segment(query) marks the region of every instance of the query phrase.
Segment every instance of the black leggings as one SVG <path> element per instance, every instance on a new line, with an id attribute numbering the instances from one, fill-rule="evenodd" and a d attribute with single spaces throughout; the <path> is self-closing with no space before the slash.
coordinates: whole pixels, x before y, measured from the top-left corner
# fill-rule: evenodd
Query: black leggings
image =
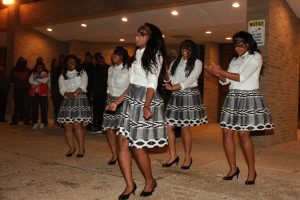
<path id="1" fill-rule="evenodd" d="M 41 109 L 41 123 L 46 124 L 47 124 L 47 120 L 48 106 L 48 96 L 42 96 L 36 95 L 30 98 L 32 98 L 32 123 L 35 124 L 38 122 L 39 108 Z"/>

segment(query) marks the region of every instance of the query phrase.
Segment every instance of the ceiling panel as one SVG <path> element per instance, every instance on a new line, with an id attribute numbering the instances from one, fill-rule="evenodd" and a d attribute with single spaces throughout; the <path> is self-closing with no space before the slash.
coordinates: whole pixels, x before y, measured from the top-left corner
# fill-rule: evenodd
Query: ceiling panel
<path id="1" fill-rule="evenodd" d="M 126 15 L 122 15 L 106 17 L 82 21 L 70 22 L 71 23 L 58 24 L 51 26 L 54 32 L 47 32 L 45 27 L 36 27 L 35 29 L 61 41 L 76 40 L 95 42 L 118 42 L 120 38 L 124 38 L 128 42 L 134 42 L 134 35 L 139 26 L 146 22 L 154 23 L 163 31 L 166 36 L 166 43 L 178 43 L 182 40 L 173 38 L 170 35 L 183 35 L 181 34 L 191 35 L 194 40 L 198 42 L 214 41 L 217 42 L 226 42 L 225 37 L 226 37 L 239 30 L 245 30 L 246 26 L 246 0 L 239 0 L 241 7 L 237 9 L 232 8 L 231 3 L 232 5 L 233 0 L 223 0 L 214 2 L 190 5 L 163 9 L 132 13 Z M 174 9 L 179 12 L 179 16 L 173 16 L 169 13 Z M 128 22 L 125 23 L 120 20 L 124 16 L 128 18 Z M 205 34 L 206 29 L 214 32 L 209 36 Z M 80 25 L 81 23 L 85 23 L 89 26 L 83 29 Z"/>

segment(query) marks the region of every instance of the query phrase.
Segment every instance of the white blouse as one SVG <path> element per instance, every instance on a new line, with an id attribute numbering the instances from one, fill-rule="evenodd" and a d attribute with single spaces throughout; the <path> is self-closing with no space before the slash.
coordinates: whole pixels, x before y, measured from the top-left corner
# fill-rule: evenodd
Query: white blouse
<path id="1" fill-rule="evenodd" d="M 157 55 L 156 62 L 157 60 L 157 65 L 155 71 L 154 69 L 154 73 L 150 73 L 149 71 L 148 75 L 144 69 L 143 69 L 142 65 L 142 61 L 141 59 L 144 52 L 145 48 L 141 49 L 138 49 L 136 52 L 135 60 L 129 70 L 130 85 L 131 84 L 142 86 L 148 88 L 152 88 L 155 90 L 157 89 L 159 73 L 160 73 L 162 67 L 163 59 L 161 55 Z"/>
<path id="2" fill-rule="evenodd" d="M 108 72 L 108 84 L 107 93 L 108 93 L 112 96 L 117 97 L 121 96 L 124 91 L 128 88 L 129 84 L 129 74 L 128 69 L 123 67 L 123 64 L 122 64 L 118 66 L 113 66 L 109 67 Z"/>
<path id="3" fill-rule="evenodd" d="M 262 65 L 262 57 L 260 53 L 256 52 L 253 54 L 249 54 L 249 52 L 247 52 L 243 55 L 238 57 L 239 58 L 234 58 L 231 62 L 228 69 L 228 72 L 234 73 L 238 73 L 240 76 L 240 81 L 234 81 L 226 78 L 225 82 L 219 81 L 223 85 L 230 84 L 229 89 L 248 90 L 252 90 L 259 89 L 259 78 Z"/>
<path id="4" fill-rule="evenodd" d="M 169 70 L 169 78 L 171 82 L 172 85 L 177 84 L 179 83 L 181 86 L 181 90 L 183 90 L 187 88 L 197 87 L 198 85 L 198 79 L 202 71 L 202 62 L 198 59 L 195 60 L 195 64 L 194 68 L 191 72 L 189 76 L 187 78 L 186 76 L 185 67 L 186 69 L 187 60 L 180 59 L 182 60 L 179 62 L 176 70 L 174 76 L 171 75 L 171 67 Z M 172 66 L 174 62 L 170 65 Z"/>
<path id="5" fill-rule="evenodd" d="M 65 93 L 66 92 L 74 92 L 79 88 L 81 88 L 83 92 L 87 92 L 88 77 L 85 71 L 83 70 L 81 74 L 78 77 L 76 69 L 72 71 L 67 71 L 67 76 L 70 78 L 66 79 L 62 76 L 64 75 L 60 75 L 59 80 L 59 85 L 60 93 L 63 97 Z"/>

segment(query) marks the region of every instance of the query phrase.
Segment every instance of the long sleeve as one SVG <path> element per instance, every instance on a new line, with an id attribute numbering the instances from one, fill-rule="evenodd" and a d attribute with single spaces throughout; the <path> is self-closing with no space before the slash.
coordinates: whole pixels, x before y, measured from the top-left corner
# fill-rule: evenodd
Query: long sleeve
<path id="1" fill-rule="evenodd" d="M 65 92 L 66 92 L 65 81 L 63 75 L 60 75 L 58 82 L 59 82 L 59 90 L 61 95 L 64 96 Z"/>
<path id="2" fill-rule="evenodd" d="M 86 72 L 84 71 L 83 71 L 81 76 L 81 80 L 80 87 L 83 91 L 86 91 L 88 83 L 88 77 Z"/>
<path id="3" fill-rule="evenodd" d="M 39 84 L 35 79 L 34 81 L 33 75 L 34 77 L 33 73 L 32 73 L 29 78 L 29 84 L 33 86 L 38 86 Z"/>
<path id="4" fill-rule="evenodd" d="M 157 65 L 153 73 L 149 73 L 147 77 L 147 87 L 149 88 L 153 88 L 155 90 L 157 89 L 158 83 L 158 79 L 160 72 L 162 68 L 163 58 L 161 55 L 157 55 L 156 61 L 157 63 Z"/>
<path id="5" fill-rule="evenodd" d="M 250 77 L 259 69 L 261 68 L 262 64 L 262 57 L 259 53 L 255 53 L 257 54 L 253 55 L 253 59 L 251 59 L 248 61 L 243 65 L 243 69 L 241 69 L 240 74 L 240 81 L 241 83 L 246 81 Z"/>
<path id="6" fill-rule="evenodd" d="M 181 85 L 181 90 L 183 90 L 187 88 L 193 83 L 198 80 L 199 77 L 202 71 L 202 62 L 200 60 L 196 60 L 195 63 L 194 69 L 193 70 L 188 77 L 184 80 L 178 83 Z"/>
<path id="7" fill-rule="evenodd" d="M 47 73 L 46 72 L 46 76 L 40 79 L 37 79 L 37 82 L 45 84 L 47 84 L 49 80 L 49 74 Z"/>

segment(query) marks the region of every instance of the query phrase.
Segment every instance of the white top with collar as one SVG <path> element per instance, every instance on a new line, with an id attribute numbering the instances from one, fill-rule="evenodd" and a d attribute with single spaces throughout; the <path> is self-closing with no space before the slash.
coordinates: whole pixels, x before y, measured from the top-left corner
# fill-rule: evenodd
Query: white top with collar
<path id="1" fill-rule="evenodd" d="M 122 64 L 118 65 L 120 66 L 113 66 L 109 67 L 108 72 L 108 84 L 107 93 L 111 94 L 111 96 L 118 97 L 122 95 L 124 91 L 128 88 L 129 84 L 129 73 L 127 68 Z"/>
<path id="2" fill-rule="evenodd" d="M 170 80 L 172 85 L 177 84 L 179 83 L 181 86 L 181 90 L 183 90 L 187 88 L 197 87 L 198 85 L 198 79 L 202 71 L 202 62 L 198 59 L 195 60 L 195 64 L 194 68 L 191 72 L 189 76 L 187 78 L 186 76 L 185 67 L 186 69 L 187 60 L 184 60 L 182 58 L 178 65 L 174 75 L 173 77 L 170 72 L 171 71 L 171 67 L 169 70 L 169 74 Z M 172 66 L 174 62 L 170 65 Z"/>
<path id="3" fill-rule="evenodd" d="M 226 80 L 224 83 L 220 81 L 222 85 L 230 84 L 229 89 L 246 90 L 252 90 L 259 89 L 259 78 L 262 65 L 262 57 L 260 53 L 256 52 L 253 54 L 249 54 L 251 53 L 247 52 L 241 56 L 237 57 L 239 58 L 234 58 L 230 63 L 228 70 L 228 72 L 234 73 L 238 73 L 240 76 L 240 81 L 234 81 L 226 78 Z"/>
<path id="4" fill-rule="evenodd" d="M 83 92 L 87 92 L 88 77 L 84 69 L 78 77 L 77 72 L 75 68 L 73 71 L 67 71 L 67 77 L 70 77 L 67 79 L 65 79 L 63 75 L 60 75 L 59 80 L 59 85 L 60 93 L 63 97 L 65 93 L 66 92 L 74 92 L 79 88 L 81 88 Z"/>
<path id="5" fill-rule="evenodd" d="M 154 71 L 153 69 L 154 73 L 150 73 L 150 72 L 147 74 L 142 65 L 142 56 L 145 50 L 145 48 L 141 49 L 139 49 L 136 51 L 135 60 L 132 64 L 129 70 L 130 85 L 131 84 L 142 86 L 148 88 L 153 88 L 155 91 L 157 88 L 158 82 L 158 78 L 161 70 L 163 61 L 163 57 L 161 55 L 157 55 L 156 57 L 157 65 L 155 70 Z"/>

